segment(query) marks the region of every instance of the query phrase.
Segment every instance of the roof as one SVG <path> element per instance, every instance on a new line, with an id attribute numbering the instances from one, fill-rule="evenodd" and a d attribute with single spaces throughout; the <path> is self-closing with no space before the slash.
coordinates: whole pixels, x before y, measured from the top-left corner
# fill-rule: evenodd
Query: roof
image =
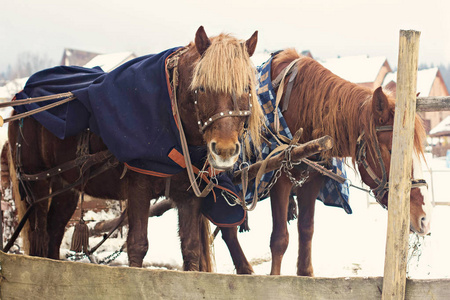
<path id="1" fill-rule="evenodd" d="M 431 137 L 448 136 L 450 135 L 450 116 L 448 116 L 443 120 L 436 126 L 430 130 L 429 134 Z"/>
<path id="2" fill-rule="evenodd" d="M 93 58 L 99 54 L 97 53 L 79 50 L 67 48 L 64 49 L 64 50 L 62 59 L 60 65 L 69 66 L 73 65 L 78 66 L 83 66 Z"/>
<path id="3" fill-rule="evenodd" d="M 416 91 L 419 93 L 421 97 L 427 97 L 430 93 L 435 79 L 438 73 L 438 67 L 433 68 L 425 69 L 417 71 L 417 87 Z M 386 75 L 382 85 L 384 87 L 390 83 L 391 81 L 396 82 L 397 78 L 397 72 L 391 72 Z"/>
<path id="4" fill-rule="evenodd" d="M 387 60 L 385 56 L 370 57 L 366 55 L 361 55 L 357 56 L 353 56 L 333 58 L 323 60 L 319 61 L 322 65 L 331 71 L 335 74 L 351 82 L 356 83 L 361 83 L 374 82 L 376 79 L 382 67 Z"/>
<path id="5" fill-rule="evenodd" d="M 102 68 L 103 71 L 108 72 L 112 71 L 114 69 L 120 65 L 136 57 L 136 55 L 132 52 L 122 52 L 118 53 L 115 53 L 98 55 L 96 56 L 84 65 L 84 67 L 88 68 L 92 68 L 97 66 Z"/>

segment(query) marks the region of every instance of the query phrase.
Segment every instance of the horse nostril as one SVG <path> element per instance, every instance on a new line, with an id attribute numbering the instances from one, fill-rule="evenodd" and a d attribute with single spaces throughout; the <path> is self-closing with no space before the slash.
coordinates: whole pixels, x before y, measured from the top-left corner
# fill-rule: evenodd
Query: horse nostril
<path id="1" fill-rule="evenodd" d="M 216 154 L 217 154 L 216 147 L 216 142 L 211 142 L 211 151 Z"/>
<path id="2" fill-rule="evenodd" d="M 240 147 L 239 143 L 236 143 L 235 151 L 233 155 L 234 156 L 238 155 L 240 151 Z"/>
<path id="3" fill-rule="evenodd" d="M 422 217 L 420 220 L 420 224 L 422 228 L 426 227 L 426 217 Z"/>

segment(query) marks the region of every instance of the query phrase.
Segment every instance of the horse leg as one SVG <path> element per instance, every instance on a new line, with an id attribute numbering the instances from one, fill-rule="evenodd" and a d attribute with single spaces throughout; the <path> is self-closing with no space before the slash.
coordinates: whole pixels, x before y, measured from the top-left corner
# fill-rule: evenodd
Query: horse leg
<path id="1" fill-rule="evenodd" d="M 128 172 L 127 176 L 128 182 L 128 206 L 127 210 L 129 223 L 129 230 L 127 240 L 127 245 L 129 264 L 130 267 L 142 267 L 144 256 L 146 255 L 148 248 L 148 239 L 147 235 L 148 231 L 148 213 L 150 206 L 150 201 L 155 195 L 156 183 L 161 180 L 147 175 L 143 175 L 135 172 Z"/>
<path id="2" fill-rule="evenodd" d="M 298 228 L 299 242 L 297 268 L 297 275 L 302 276 L 314 276 L 314 273 L 312 263 L 312 239 L 314 231 L 314 218 L 316 198 L 323 182 L 323 177 L 317 176 L 318 178 L 305 183 L 304 186 L 294 189 L 297 195 L 298 209 Z"/>
<path id="3" fill-rule="evenodd" d="M 186 271 L 200 271 L 200 260 L 202 256 L 201 251 L 201 241 L 200 232 L 202 220 L 203 217 L 200 212 L 200 207 L 201 201 L 195 197 L 185 198 L 187 197 L 177 197 L 173 199 L 183 199 L 176 202 L 178 210 L 179 226 L 179 233 L 181 245 L 181 249 L 183 258 L 183 269 Z"/>
<path id="4" fill-rule="evenodd" d="M 64 234 L 66 226 L 76 209 L 78 200 L 78 193 L 74 191 L 69 191 L 60 195 L 53 197 L 51 202 L 49 211 L 48 216 L 47 231 L 49 236 L 48 253 L 48 257 L 54 259 L 60 259 L 60 247 Z M 62 187 L 58 185 L 54 185 L 52 190 L 57 190 Z"/>
<path id="5" fill-rule="evenodd" d="M 243 251 L 239 243 L 237 236 L 237 227 L 221 227 L 222 237 L 226 244 L 228 248 L 234 264 L 236 269 L 237 274 L 253 274 L 254 272 L 252 267 L 247 260 Z"/>
<path id="6" fill-rule="evenodd" d="M 292 184 L 288 178 L 284 175 L 279 177 L 276 183 L 272 188 L 270 193 L 272 213 L 273 227 L 270 241 L 270 245 L 272 256 L 271 275 L 280 275 L 281 269 L 281 263 L 289 242 L 289 235 L 287 227 L 287 217 L 289 201 L 289 197 Z"/>

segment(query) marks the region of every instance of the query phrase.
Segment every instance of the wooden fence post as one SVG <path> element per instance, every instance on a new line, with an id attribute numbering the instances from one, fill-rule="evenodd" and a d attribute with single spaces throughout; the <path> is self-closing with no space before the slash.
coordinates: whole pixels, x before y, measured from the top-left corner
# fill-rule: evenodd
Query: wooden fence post
<path id="1" fill-rule="evenodd" d="M 410 198 L 412 158 L 414 135 L 414 124 L 416 108 L 416 95 L 418 60 L 418 55 L 420 32 L 411 30 L 401 30 L 400 32 L 396 106 L 394 122 L 391 167 L 390 165 L 388 223 L 386 245 L 386 252 L 383 285 L 382 299 L 404 299 L 405 295 L 408 246 L 408 238 L 410 227 Z"/>

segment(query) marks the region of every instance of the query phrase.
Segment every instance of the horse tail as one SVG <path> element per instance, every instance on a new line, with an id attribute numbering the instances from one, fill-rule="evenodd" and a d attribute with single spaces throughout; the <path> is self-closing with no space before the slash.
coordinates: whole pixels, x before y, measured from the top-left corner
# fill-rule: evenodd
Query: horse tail
<path id="1" fill-rule="evenodd" d="M 5 191 L 11 187 L 10 175 L 9 168 L 9 161 L 8 157 L 9 147 L 9 143 L 10 142 L 6 141 L 3 146 L 1 152 L 0 159 L 1 179 L 1 188 L 3 199 L 5 196 Z"/>
<path id="2" fill-rule="evenodd" d="M 5 179 L 4 176 L 8 176 L 9 177 L 12 196 L 14 200 L 17 213 L 17 217 L 20 222 L 28 208 L 26 204 L 26 201 L 22 200 L 21 194 L 19 188 L 19 183 L 16 172 L 16 168 L 14 160 L 12 156 L 12 149 L 7 141 L 8 145 L 5 144 L 2 150 L 1 155 L 1 176 L 2 188 Z M 21 232 L 22 240 L 22 249 L 26 255 L 29 253 L 30 246 L 29 237 L 30 227 L 29 222 L 26 222 Z M 4 152 L 7 154 L 4 156 Z"/>
<path id="3" fill-rule="evenodd" d="M 209 221 L 206 217 L 202 215 L 202 218 L 200 226 L 200 235 L 202 247 L 202 251 L 200 261 L 200 271 L 208 272 L 212 272 L 214 268 L 214 260 L 213 241 L 214 237 L 211 234 L 210 225 Z"/>

